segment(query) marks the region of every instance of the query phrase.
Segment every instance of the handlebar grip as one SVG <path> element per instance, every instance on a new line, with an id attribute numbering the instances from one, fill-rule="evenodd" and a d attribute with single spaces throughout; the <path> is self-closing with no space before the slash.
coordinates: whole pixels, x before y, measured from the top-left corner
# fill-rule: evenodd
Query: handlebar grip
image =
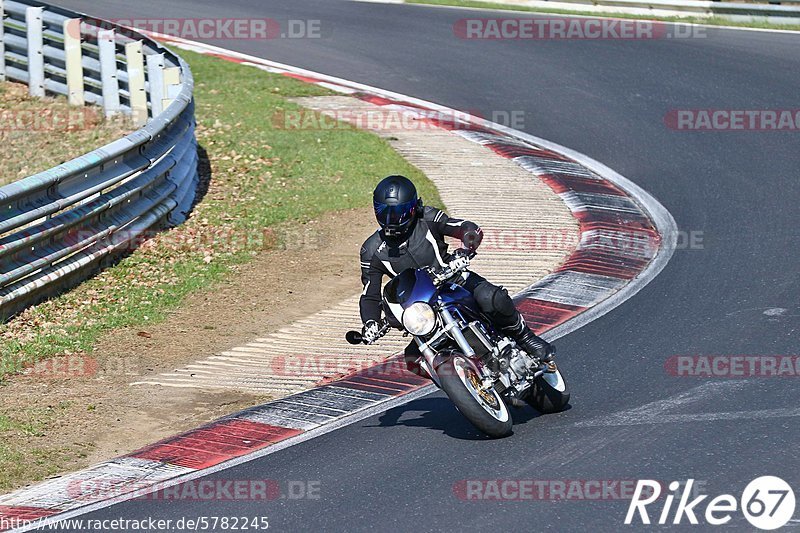
<path id="1" fill-rule="evenodd" d="M 363 344 L 364 339 L 361 333 L 357 331 L 348 331 L 345 336 L 347 342 L 352 345 L 356 345 Z"/>

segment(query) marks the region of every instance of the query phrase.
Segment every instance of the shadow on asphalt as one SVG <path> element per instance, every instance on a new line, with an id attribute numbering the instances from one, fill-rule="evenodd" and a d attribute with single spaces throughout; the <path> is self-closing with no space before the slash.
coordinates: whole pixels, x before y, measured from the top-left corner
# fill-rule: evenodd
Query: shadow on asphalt
<path id="1" fill-rule="evenodd" d="M 424 397 L 394 408 L 387 411 L 379 417 L 379 424 L 371 427 L 386 427 L 403 426 L 436 430 L 456 439 L 478 441 L 491 439 L 471 425 L 457 410 L 451 401 L 445 397 Z M 529 407 L 516 409 L 512 407 L 511 412 L 515 426 L 525 424 L 543 415 Z M 418 413 L 416 417 L 409 414 L 414 412 Z"/>

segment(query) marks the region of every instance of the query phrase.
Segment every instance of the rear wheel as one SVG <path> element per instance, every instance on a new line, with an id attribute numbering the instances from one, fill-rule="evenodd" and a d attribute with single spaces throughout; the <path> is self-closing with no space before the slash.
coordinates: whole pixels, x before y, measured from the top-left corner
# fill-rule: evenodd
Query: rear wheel
<path id="1" fill-rule="evenodd" d="M 439 367 L 438 372 L 442 388 L 461 413 L 478 429 L 488 435 L 495 438 L 508 436 L 512 431 L 512 421 L 507 406 L 494 388 L 483 390 L 480 375 L 476 367 L 469 359 L 457 353 Z"/>
<path id="2" fill-rule="evenodd" d="M 529 392 L 525 398 L 526 402 L 542 414 L 549 414 L 563 411 L 569 403 L 570 395 L 568 391 L 563 377 L 554 362 L 550 363 L 555 371 L 546 373 L 535 379 L 533 384 Z"/>

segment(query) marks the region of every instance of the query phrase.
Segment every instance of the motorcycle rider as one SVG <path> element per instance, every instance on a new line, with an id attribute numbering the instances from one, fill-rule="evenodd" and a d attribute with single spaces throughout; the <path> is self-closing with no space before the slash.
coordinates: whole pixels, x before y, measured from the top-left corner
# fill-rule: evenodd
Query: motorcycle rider
<path id="1" fill-rule="evenodd" d="M 362 333 L 366 343 L 373 343 L 380 335 L 382 281 L 384 276 L 392 278 L 406 269 L 434 266 L 446 266 L 448 262 L 446 236 L 460 239 L 465 249 L 475 251 L 482 242 L 484 232 L 473 222 L 451 218 L 441 210 L 423 204 L 413 183 L 407 177 L 396 175 L 387 177 L 378 184 L 373 195 L 374 210 L 380 229 L 367 239 L 360 251 L 363 291 L 360 301 L 360 312 L 363 325 Z M 481 311 L 493 321 L 494 325 L 516 341 L 519 347 L 532 355 L 544 360 L 550 359 L 555 352 L 554 347 L 530 330 L 505 288 L 494 285 L 474 272 L 467 271 L 455 281 L 472 293 Z M 406 351 L 406 361 L 410 370 L 416 371 L 413 363 L 420 354 L 413 341 Z"/>

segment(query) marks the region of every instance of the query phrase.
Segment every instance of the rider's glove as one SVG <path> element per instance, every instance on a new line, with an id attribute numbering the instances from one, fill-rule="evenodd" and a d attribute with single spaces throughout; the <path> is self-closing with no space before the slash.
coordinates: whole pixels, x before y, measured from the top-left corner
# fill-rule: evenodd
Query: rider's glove
<path id="1" fill-rule="evenodd" d="M 380 331 L 380 326 L 376 321 L 372 320 L 368 320 L 363 326 L 362 331 L 362 335 L 366 344 L 371 344 L 378 340 Z"/>
<path id="2" fill-rule="evenodd" d="M 483 239 L 483 234 L 482 229 L 478 228 L 475 230 L 471 230 L 467 232 L 463 235 L 462 240 L 464 247 L 470 251 L 475 252 L 480 245 Z"/>
<path id="3" fill-rule="evenodd" d="M 470 258 L 469 253 L 465 250 L 459 249 L 455 250 L 451 257 L 448 267 L 455 272 L 469 267 L 470 263 Z"/>

